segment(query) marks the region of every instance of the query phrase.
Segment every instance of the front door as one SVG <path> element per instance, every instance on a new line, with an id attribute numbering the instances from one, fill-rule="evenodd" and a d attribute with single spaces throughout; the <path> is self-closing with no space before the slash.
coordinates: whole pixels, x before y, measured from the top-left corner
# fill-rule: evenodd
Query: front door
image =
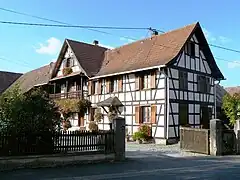
<path id="1" fill-rule="evenodd" d="M 204 129 L 209 129 L 209 124 L 210 120 L 212 117 L 212 108 L 210 108 L 206 106 L 201 106 L 201 114 L 200 123 Z"/>

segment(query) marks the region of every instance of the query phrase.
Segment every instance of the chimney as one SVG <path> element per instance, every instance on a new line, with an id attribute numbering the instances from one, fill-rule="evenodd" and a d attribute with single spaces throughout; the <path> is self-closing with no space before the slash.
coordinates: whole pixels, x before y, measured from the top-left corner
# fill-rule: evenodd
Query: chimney
<path id="1" fill-rule="evenodd" d="M 157 30 L 150 27 L 149 29 L 152 33 L 152 36 L 158 35 L 158 31 Z"/>
<path id="2" fill-rule="evenodd" d="M 53 62 L 51 62 L 50 65 L 50 74 L 52 74 L 54 67 L 55 63 Z"/>
<path id="3" fill-rule="evenodd" d="M 94 39 L 93 43 L 96 47 L 99 43 L 99 41 L 95 40 Z"/>
<path id="4" fill-rule="evenodd" d="M 152 31 L 152 36 L 158 35 L 158 32 L 155 30 Z"/>

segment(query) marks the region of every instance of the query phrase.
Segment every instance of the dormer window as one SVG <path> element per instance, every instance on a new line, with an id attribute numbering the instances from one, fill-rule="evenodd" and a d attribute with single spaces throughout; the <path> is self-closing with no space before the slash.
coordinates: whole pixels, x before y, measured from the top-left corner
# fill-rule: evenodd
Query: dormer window
<path id="1" fill-rule="evenodd" d="M 72 59 L 68 58 L 66 60 L 66 67 L 71 67 L 71 60 Z"/>
<path id="2" fill-rule="evenodd" d="M 190 55 L 191 57 L 195 57 L 195 46 L 194 42 L 191 41 L 189 42 L 188 43 L 187 51 L 188 55 Z"/>

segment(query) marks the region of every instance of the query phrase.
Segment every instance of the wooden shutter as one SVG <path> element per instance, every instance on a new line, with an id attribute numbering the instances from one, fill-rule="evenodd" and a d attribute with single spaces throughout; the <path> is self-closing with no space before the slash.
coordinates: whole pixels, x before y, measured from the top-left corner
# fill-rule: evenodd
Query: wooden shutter
<path id="1" fill-rule="evenodd" d="M 84 125 L 84 117 L 82 117 L 81 118 L 80 113 L 78 113 L 78 125 L 79 127 L 83 127 Z"/>
<path id="2" fill-rule="evenodd" d="M 156 105 L 152 105 L 151 108 L 151 122 L 152 124 L 156 124 L 156 111 L 157 109 Z"/>
<path id="3" fill-rule="evenodd" d="M 121 76 L 118 80 L 118 91 L 121 91 L 119 92 L 123 91 L 123 83 L 122 78 Z"/>
<path id="4" fill-rule="evenodd" d="M 91 95 L 92 95 L 92 81 L 88 81 L 88 94 Z"/>
<path id="5" fill-rule="evenodd" d="M 111 83 L 110 79 L 106 79 L 106 93 L 110 93 L 110 83 Z"/>
<path id="6" fill-rule="evenodd" d="M 135 77 L 135 90 L 139 90 L 140 88 L 140 78 L 137 74 Z"/>
<path id="7" fill-rule="evenodd" d="M 97 94 L 101 94 L 102 83 L 101 80 L 99 80 L 97 86 L 98 86 L 97 89 Z"/>
<path id="8" fill-rule="evenodd" d="M 140 115 L 140 106 L 136 106 L 135 109 L 135 123 L 139 124 L 140 122 L 140 118 L 141 120 Z"/>
<path id="9" fill-rule="evenodd" d="M 156 88 L 156 71 L 152 72 L 151 73 L 151 88 Z"/>

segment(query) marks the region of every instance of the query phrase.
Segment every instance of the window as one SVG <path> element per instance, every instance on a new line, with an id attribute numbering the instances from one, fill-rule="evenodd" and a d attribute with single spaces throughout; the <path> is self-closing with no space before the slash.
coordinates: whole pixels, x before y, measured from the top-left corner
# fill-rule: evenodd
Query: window
<path id="1" fill-rule="evenodd" d="M 99 87 L 102 89 L 100 91 L 102 95 L 104 92 L 104 86 L 102 82 L 101 81 L 101 85 Z"/>
<path id="2" fill-rule="evenodd" d="M 93 90 L 92 94 L 96 94 L 97 92 L 97 81 L 93 81 L 92 88 L 92 92 Z"/>
<path id="3" fill-rule="evenodd" d="M 67 59 L 66 60 L 66 67 L 71 67 L 71 59 L 69 58 Z"/>
<path id="4" fill-rule="evenodd" d="M 186 90 L 188 89 L 188 73 L 186 72 L 179 71 L 179 89 Z"/>
<path id="5" fill-rule="evenodd" d="M 198 91 L 204 93 L 209 93 L 210 91 L 210 78 L 205 76 L 200 76 L 199 74 L 198 79 Z"/>
<path id="6" fill-rule="evenodd" d="M 142 122 L 145 123 L 150 123 L 151 121 L 151 107 L 149 106 L 143 106 L 141 107 L 142 111 Z"/>
<path id="7" fill-rule="evenodd" d="M 110 92 L 117 92 L 118 90 L 118 82 L 116 78 L 115 79 L 111 79 L 110 86 Z"/>
<path id="8" fill-rule="evenodd" d="M 187 125 L 188 123 L 188 104 L 179 104 L 179 125 Z"/>
<path id="9" fill-rule="evenodd" d="M 142 88 L 145 89 L 152 88 L 150 87 L 151 85 L 151 74 L 145 74 L 142 78 Z"/>
<path id="10" fill-rule="evenodd" d="M 195 57 L 195 46 L 194 42 L 191 41 L 188 43 L 187 52 L 190 56 Z"/>

